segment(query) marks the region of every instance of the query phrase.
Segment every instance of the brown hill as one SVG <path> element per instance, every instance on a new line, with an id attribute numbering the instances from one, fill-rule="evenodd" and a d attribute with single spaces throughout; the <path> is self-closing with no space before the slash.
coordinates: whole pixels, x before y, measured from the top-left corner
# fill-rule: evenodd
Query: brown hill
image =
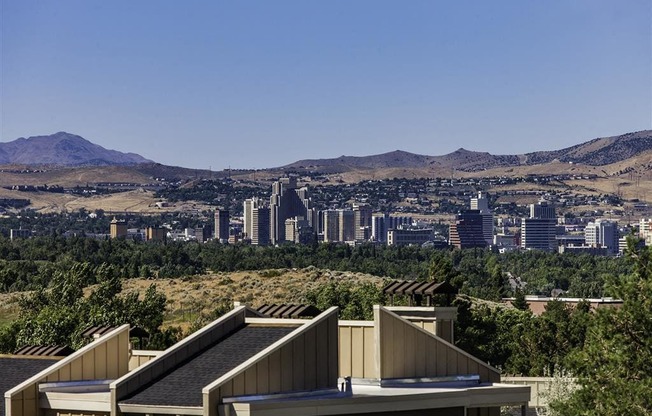
<path id="1" fill-rule="evenodd" d="M 652 150 L 652 129 L 613 137 L 594 139 L 578 145 L 554 151 L 542 151 L 519 155 L 495 155 L 485 152 L 474 152 L 462 148 L 444 156 L 431 156 L 415 154 L 398 150 L 393 152 L 363 157 L 345 156 L 332 159 L 318 159 L 302 160 L 280 168 L 284 170 L 307 170 L 328 173 L 341 173 L 359 170 L 392 169 L 452 169 L 465 172 L 475 172 L 502 167 L 531 166 L 555 162 L 578 163 L 594 166 L 604 166 L 620 162 Z"/>

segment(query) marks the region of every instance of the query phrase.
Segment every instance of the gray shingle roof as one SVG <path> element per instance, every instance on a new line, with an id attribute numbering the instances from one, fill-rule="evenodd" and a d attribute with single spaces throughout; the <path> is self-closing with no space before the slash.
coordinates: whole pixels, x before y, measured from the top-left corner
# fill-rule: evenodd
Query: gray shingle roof
<path id="1" fill-rule="evenodd" d="M 5 416 L 5 406 L 4 393 L 36 374 L 57 362 L 57 360 L 18 358 L 0 357 L 0 415 Z"/>
<path id="2" fill-rule="evenodd" d="M 120 403 L 156 406 L 202 406 L 202 388 L 214 381 L 297 328 L 290 327 L 261 327 L 248 325 L 228 336 L 181 365 L 130 397 Z"/>

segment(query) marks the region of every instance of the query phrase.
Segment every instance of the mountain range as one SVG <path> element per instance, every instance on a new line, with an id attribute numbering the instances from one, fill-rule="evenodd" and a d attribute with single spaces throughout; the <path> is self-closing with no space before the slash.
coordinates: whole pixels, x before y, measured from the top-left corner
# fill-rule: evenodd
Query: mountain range
<path id="1" fill-rule="evenodd" d="M 47 136 L 37 136 L 26 138 L 20 138 L 10 142 L 0 143 L 0 164 L 37 165 L 80 166 L 96 166 L 129 165 L 153 162 L 135 153 L 124 153 L 119 151 L 106 149 L 79 136 L 64 132 L 60 132 Z"/>
<path id="2" fill-rule="evenodd" d="M 430 156 L 411 153 L 399 150 L 387 153 L 362 157 L 350 156 L 328 159 L 313 159 L 301 160 L 282 167 L 285 170 L 309 170 L 327 173 L 337 173 L 360 169 L 406 168 L 415 169 L 426 168 L 430 169 L 443 168 L 471 172 L 501 167 L 527 166 L 544 164 L 556 161 L 560 162 L 600 166 L 616 163 L 652 150 L 652 129 L 622 135 L 595 139 L 563 149 L 551 151 L 540 151 L 517 155 L 495 155 L 485 152 L 476 152 L 461 148 L 451 153 L 440 156 Z"/>
<path id="3" fill-rule="evenodd" d="M 409 169 L 452 169 L 465 172 L 477 172 L 493 168 L 542 165 L 554 162 L 581 164 L 592 166 L 603 166 L 623 161 L 648 152 L 652 153 L 652 129 L 610 137 L 594 139 L 577 145 L 554 151 L 541 151 L 518 155 L 493 155 L 489 153 L 472 151 L 461 148 L 449 154 L 438 156 L 420 155 L 399 150 L 382 154 L 366 156 L 342 156 L 338 158 L 301 160 L 273 170 L 317 171 L 324 173 L 339 173 L 360 170 L 390 169 L 394 168 Z M 64 132 L 60 132 L 52 135 L 22 138 L 6 143 L 0 143 L 0 165 L 16 164 L 21 165 L 51 165 L 72 167 L 81 166 L 123 166 L 154 163 L 137 154 L 105 149 L 77 135 Z"/>

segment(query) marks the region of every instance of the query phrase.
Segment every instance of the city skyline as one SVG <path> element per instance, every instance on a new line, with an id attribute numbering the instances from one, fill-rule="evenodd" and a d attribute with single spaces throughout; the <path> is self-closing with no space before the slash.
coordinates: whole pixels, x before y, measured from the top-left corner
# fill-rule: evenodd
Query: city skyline
<path id="1" fill-rule="evenodd" d="M 313 4 L 292 1 L 238 4 L 200 2 L 182 6 L 177 2 L 117 2 L 105 3 L 1 0 L 2 43 L 1 131 L 1 141 L 65 131 L 78 134 L 106 148 L 137 153 L 164 164 L 198 168 L 265 168 L 285 165 L 301 159 L 369 155 L 399 150 L 428 155 L 443 155 L 460 148 L 497 154 L 516 154 L 567 147 L 592 139 L 652 128 L 652 78 L 651 3 L 644 1 L 621 3 L 608 1 L 486 4 L 482 2 L 446 3 L 437 1 L 401 3 L 395 1 Z"/>

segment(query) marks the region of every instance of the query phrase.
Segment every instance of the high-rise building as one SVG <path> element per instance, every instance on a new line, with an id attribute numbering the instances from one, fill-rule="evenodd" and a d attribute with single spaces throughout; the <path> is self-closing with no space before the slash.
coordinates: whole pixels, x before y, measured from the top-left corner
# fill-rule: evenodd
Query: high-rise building
<path id="1" fill-rule="evenodd" d="M 307 220 L 301 217 L 294 217 L 286 220 L 285 225 L 286 230 L 285 231 L 286 241 L 295 243 L 300 244 L 311 244 L 314 240 L 314 233 L 312 228 L 309 224 Z"/>
<path id="2" fill-rule="evenodd" d="M 110 223 L 110 238 L 126 238 L 128 233 L 126 221 L 114 218 Z"/>
<path id="3" fill-rule="evenodd" d="M 619 250 L 619 235 L 617 223 L 606 220 L 599 219 L 594 222 L 589 222 L 585 228 L 585 244 L 592 247 L 597 247 L 606 248 L 609 254 L 616 254 Z"/>
<path id="4" fill-rule="evenodd" d="M 521 247 L 525 249 L 532 249 L 548 251 L 556 251 L 557 247 L 556 236 L 556 222 L 555 207 L 545 201 L 540 201 L 539 203 L 530 205 L 530 218 L 523 219 L 521 225 Z"/>
<path id="5" fill-rule="evenodd" d="M 336 210 L 326 210 L 322 212 L 323 216 L 323 230 L 324 242 L 339 242 L 339 212 Z"/>
<path id="6" fill-rule="evenodd" d="M 270 219 L 271 223 L 270 238 L 272 243 L 277 243 L 285 241 L 285 221 L 290 218 L 295 217 L 302 217 L 308 219 L 311 223 L 314 217 L 311 211 L 311 201 L 309 195 L 308 187 L 297 188 L 297 178 L 293 176 L 282 178 L 272 184 L 272 194 L 270 198 Z"/>
<path id="7" fill-rule="evenodd" d="M 215 226 L 215 233 L 214 238 L 221 243 L 228 243 L 229 237 L 229 232 L 230 220 L 229 211 L 224 209 L 217 209 L 214 214 Z"/>
<path id="8" fill-rule="evenodd" d="M 355 216 L 353 210 L 343 209 L 338 210 L 338 214 L 339 222 L 338 220 L 339 231 L 338 235 L 339 241 L 346 242 L 350 242 L 355 241 L 356 237 Z"/>
<path id="9" fill-rule="evenodd" d="M 460 249 L 468 248 L 485 247 L 488 245 L 483 234 L 483 218 L 479 210 L 462 210 L 456 217 L 455 223 L 450 225 L 449 232 L 449 244 Z"/>
<path id="10" fill-rule="evenodd" d="M 364 204 L 354 203 L 353 206 L 354 219 L 355 235 L 355 240 L 359 242 L 365 241 L 370 239 L 371 230 L 372 224 L 372 209 L 370 205 Z"/>
<path id="11" fill-rule="evenodd" d="M 537 204 L 530 204 L 530 218 L 543 219 L 556 219 L 555 207 L 551 204 L 544 200 L 540 200 Z"/>
<path id="12" fill-rule="evenodd" d="M 246 199 L 243 204 L 243 239 L 251 239 L 252 229 L 251 231 L 252 224 L 252 220 L 251 216 L 254 203 L 254 199 Z"/>
<path id="13" fill-rule="evenodd" d="M 254 206 L 251 210 L 251 235 L 250 239 L 252 245 L 266 245 L 270 244 L 270 207 Z"/>
<path id="14" fill-rule="evenodd" d="M 389 217 L 388 214 L 373 214 L 371 222 L 371 239 L 374 241 L 383 243 L 387 241 L 387 225 Z"/>
<path id="15" fill-rule="evenodd" d="M 146 228 L 146 240 L 149 241 L 164 241 L 167 237 L 167 229 L 162 227 L 154 227 L 150 226 Z"/>
<path id="16" fill-rule="evenodd" d="M 471 198 L 470 205 L 471 210 L 478 210 L 482 218 L 483 236 L 488 246 L 493 243 L 494 225 L 494 221 L 493 214 L 489 208 L 488 199 L 482 192 L 478 192 L 477 197 Z"/>

